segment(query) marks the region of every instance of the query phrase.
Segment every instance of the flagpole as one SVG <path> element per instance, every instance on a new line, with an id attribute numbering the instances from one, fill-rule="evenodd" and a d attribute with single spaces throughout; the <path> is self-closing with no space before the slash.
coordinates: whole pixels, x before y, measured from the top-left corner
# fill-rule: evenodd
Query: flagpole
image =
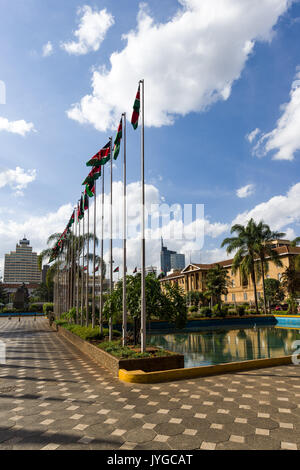
<path id="1" fill-rule="evenodd" d="M 92 296 L 92 328 L 96 327 L 95 326 L 95 256 L 96 232 L 96 182 L 95 180 L 94 189 L 94 219 L 93 246 L 93 275 Z"/>
<path id="2" fill-rule="evenodd" d="M 146 308 L 145 285 L 145 182 L 144 159 L 144 80 L 140 80 L 140 84 L 142 85 L 141 101 L 142 113 L 141 140 L 141 352 L 146 352 Z"/>
<path id="3" fill-rule="evenodd" d="M 98 269 L 100 273 L 100 286 L 99 307 L 99 316 L 100 332 L 102 335 L 103 331 L 103 318 L 102 314 L 103 302 L 103 263 L 104 241 L 104 179 L 105 167 L 103 164 L 102 173 L 102 187 L 101 220 L 101 250 L 100 255 L 101 269 L 100 271 L 100 267 L 98 264 Z"/>
<path id="4" fill-rule="evenodd" d="M 87 213 L 88 217 L 87 224 L 87 252 L 86 259 L 87 257 L 86 267 L 87 265 L 86 274 L 86 321 L 86 325 L 88 328 L 89 322 L 89 200 L 87 195 L 88 204 Z"/>
<path id="5" fill-rule="evenodd" d="M 112 294 L 113 290 L 113 239 L 112 241 L 113 233 L 112 204 L 113 198 L 112 199 L 113 186 L 112 188 L 113 181 L 113 177 L 112 146 L 112 137 L 110 137 L 110 192 L 110 294 Z M 109 325 L 109 341 L 112 341 L 112 315 L 111 317 L 112 312 L 110 310 Z"/>
<path id="6" fill-rule="evenodd" d="M 124 128 L 124 140 L 123 149 L 124 153 L 123 166 L 123 311 L 122 334 L 122 338 L 123 346 L 127 345 L 126 344 L 127 332 L 127 311 L 126 288 L 127 262 L 126 244 L 127 238 L 127 212 L 126 189 L 126 143 L 126 113 L 122 113 Z"/>
<path id="7" fill-rule="evenodd" d="M 84 296 L 84 261 L 85 247 L 85 243 L 84 239 L 85 235 L 85 231 L 84 216 L 83 216 L 82 220 L 83 224 L 82 243 L 82 263 L 81 282 L 81 326 L 83 326 L 83 314 Z M 80 209 L 82 209 L 82 196 L 81 199 L 81 204 Z"/>
<path id="8" fill-rule="evenodd" d="M 80 221 L 78 217 L 78 204 L 77 207 L 77 212 L 76 210 L 77 216 L 77 221 L 79 234 L 77 239 L 77 224 L 76 227 L 76 251 L 77 249 L 76 258 L 76 286 L 77 284 L 76 293 L 76 324 L 79 324 L 79 274 L 80 254 L 79 242 L 80 240 Z"/>

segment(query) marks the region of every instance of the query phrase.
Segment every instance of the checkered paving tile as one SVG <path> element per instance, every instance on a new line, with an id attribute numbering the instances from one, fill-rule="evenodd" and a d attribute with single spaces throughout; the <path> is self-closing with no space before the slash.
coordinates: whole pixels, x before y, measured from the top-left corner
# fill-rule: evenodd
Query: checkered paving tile
<path id="1" fill-rule="evenodd" d="M 45 450 L 78 449 L 118 449 L 122 450 L 147 449 L 188 449 L 214 450 L 221 449 L 267 449 L 300 450 L 300 399 L 299 370 L 297 366 L 284 366 L 186 381 L 153 385 L 138 385 L 122 383 L 108 371 L 83 354 L 49 328 L 46 320 L 25 318 L 18 321 L 0 318 L 0 340 L 5 341 L 7 346 L 7 364 L 0 367 L 0 449 L 36 449 Z"/>

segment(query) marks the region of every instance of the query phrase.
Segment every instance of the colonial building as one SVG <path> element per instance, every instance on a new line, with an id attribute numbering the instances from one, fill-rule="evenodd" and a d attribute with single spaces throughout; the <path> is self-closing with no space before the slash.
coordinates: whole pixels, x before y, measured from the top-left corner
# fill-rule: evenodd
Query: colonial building
<path id="1" fill-rule="evenodd" d="M 162 288 L 165 283 L 176 284 L 183 289 L 185 293 L 192 291 L 199 291 L 204 292 L 206 289 L 206 278 L 208 270 L 219 264 L 225 268 L 229 277 L 228 286 L 228 294 L 221 299 L 226 303 L 241 303 L 248 302 L 253 303 L 254 299 L 253 284 L 250 277 L 247 279 L 243 279 L 239 270 L 234 274 L 232 270 L 233 259 L 222 261 L 217 263 L 207 264 L 189 264 L 183 270 L 175 272 L 161 279 Z M 300 254 L 300 247 L 292 247 L 290 241 L 286 240 L 273 241 L 274 249 L 278 253 L 283 266 L 278 268 L 271 260 L 269 263 L 269 269 L 266 274 L 266 278 L 272 278 L 281 280 L 281 276 L 287 267 L 291 266 L 293 258 Z M 263 293 L 262 284 L 262 279 L 257 281 L 257 288 L 258 298 L 262 297 Z"/>

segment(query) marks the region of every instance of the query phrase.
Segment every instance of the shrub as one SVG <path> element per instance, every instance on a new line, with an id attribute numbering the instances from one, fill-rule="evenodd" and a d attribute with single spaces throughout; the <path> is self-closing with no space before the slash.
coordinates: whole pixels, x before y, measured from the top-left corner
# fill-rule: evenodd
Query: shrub
<path id="1" fill-rule="evenodd" d="M 212 310 L 208 307 L 203 307 L 200 309 L 200 313 L 204 316 L 210 317 L 212 314 Z"/>
<path id="2" fill-rule="evenodd" d="M 244 316 L 245 314 L 245 307 L 242 305 L 240 305 L 236 307 L 237 314 L 240 316 Z"/>
<path id="3" fill-rule="evenodd" d="M 41 313 L 43 310 L 43 305 L 34 303 L 32 303 L 31 305 L 30 303 L 29 310 L 30 312 L 34 312 Z"/>
<path id="4" fill-rule="evenodd" d="M 225 305 L 223 305 L 221 309 L 220 315 L 222 318 L 226 318 L 224 317 L 228 316 L 229 306 Z"/>
<path id="5" fill-rule="evenodd" d="M 192 313 L 197 312 L 198 312 L 198 307 L 194 305 L 193 305 L 189 307 L 188 310 L 188 311 Z"/>
<path id="6" fill-rule="evenodd" d="M 44 303 L 43 306 L 43 312 L 46 314 L 50 313 L 48 312 L 53 312 L 54 304 L 49 302 L 50 303 Z"/>

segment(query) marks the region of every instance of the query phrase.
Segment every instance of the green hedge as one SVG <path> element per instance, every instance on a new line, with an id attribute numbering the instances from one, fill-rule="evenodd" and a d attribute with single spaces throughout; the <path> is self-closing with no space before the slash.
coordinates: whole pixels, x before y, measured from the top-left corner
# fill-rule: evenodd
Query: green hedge
<path id="1" fill-rule="evenodd" d="M 85 340 L 89 341 L 90 340 L 101 340 L 105 337 L 109 335 L 109 330 L 107 329 L 103 329 L 103 334 L 100 333 L 100 331 L 99 327 L 95 328 L 83 326 L 72 324 L 70 324 L 62 320 L 56 320 L 55 323 L 59 326 L 61 326 Z M 113 330 L 113 336 L 116 337 L 120 337 L 121 333 L 117 330 Z"/>

